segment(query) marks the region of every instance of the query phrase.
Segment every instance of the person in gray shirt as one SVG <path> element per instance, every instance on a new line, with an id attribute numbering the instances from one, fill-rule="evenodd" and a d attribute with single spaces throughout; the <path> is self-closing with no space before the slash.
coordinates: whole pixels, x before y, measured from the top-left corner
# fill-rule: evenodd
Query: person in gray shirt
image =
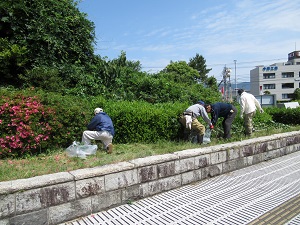
<path id="1" fill-rule="evenodd" d="M 205 126 L 199 122 L 198 117 L 201 116 L 206 123 L 209 124 L 210 128 L 211 129 L 215 128 L 214 127 L 204 107 L 205 103 L 203 101 L 199 100 L 196 104 L 192 105 L 185 110 L 181 116 L 179 120 L 180 122 L 184 127 L 184 138 L 185 140 L 190 139 L 193 143 L 197 143 L 202 144 L 203 142 L 203 137 L 205 133 Z"/>

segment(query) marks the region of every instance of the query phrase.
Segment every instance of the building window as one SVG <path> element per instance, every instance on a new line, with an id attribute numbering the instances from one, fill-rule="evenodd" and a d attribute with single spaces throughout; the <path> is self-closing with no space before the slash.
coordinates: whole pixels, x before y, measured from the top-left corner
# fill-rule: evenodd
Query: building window
<path id="1" fill-rule="evenodd" d="M 276 89 L 276 88 L 275 84 L 263 84 L 263 89 Z"/>
<path id="2" fill-rule="evenodd" d="M 274 79 L 275 77 L 275 73 L 263 73 L 263 79 Z"/>
<path id="3" fill-rule="evenodd" d="M 294 95 L 293 93 L 288 93 L 286 94 L 282 94 L 282 99 L 292 99 Z"/>
<path id="4" fill-rule="evenodd" d="M 283 83 L 282 85 L 282 89 L 285 89 L 294 88 L 294 83 Z"/>
<path id="5" fill-rule="evenodd" d="M 294 77 L 294 72 L 282 72 L 282 78 L 290 78 Z"/>

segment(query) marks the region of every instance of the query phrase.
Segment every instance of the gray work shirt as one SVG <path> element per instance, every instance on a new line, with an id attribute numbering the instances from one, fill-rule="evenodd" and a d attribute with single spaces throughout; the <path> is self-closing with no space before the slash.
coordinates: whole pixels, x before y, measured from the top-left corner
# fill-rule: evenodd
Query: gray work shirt
<path id="1" fill-rule="evenodd" d="M 200 116 L 204 119 L 204 121 L 210 125 L 211 123 L 211 121 L 205 109 L 202 105 L 198 104 L 195 104 L 193 105 L 189 107 L 188 107 L 186 111 L 189 112 L 193 112 L 193 118 L 196 118 Z"/>

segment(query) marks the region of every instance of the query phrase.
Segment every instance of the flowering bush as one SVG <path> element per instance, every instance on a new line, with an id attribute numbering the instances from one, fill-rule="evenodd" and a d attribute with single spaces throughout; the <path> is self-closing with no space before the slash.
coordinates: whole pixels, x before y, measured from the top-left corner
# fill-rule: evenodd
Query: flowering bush
<path id="1" fill-rule="evenodd" d="M 13 155 L 21 155 L 26 152 L 31 153 L 41 149 L 48 139 L 51 133 L 52 127 L 49 123 L 50 120 L 52 124 L 56 122 L 54 117 L 55 113 L 51 108 L 44 107 L 36 96 L 32 97 L 26 97 L 22 95 L 17 95 L 11 98 L 3 96 L 1 102 L 5 102 L 0 107 L 0 158 Z"/>

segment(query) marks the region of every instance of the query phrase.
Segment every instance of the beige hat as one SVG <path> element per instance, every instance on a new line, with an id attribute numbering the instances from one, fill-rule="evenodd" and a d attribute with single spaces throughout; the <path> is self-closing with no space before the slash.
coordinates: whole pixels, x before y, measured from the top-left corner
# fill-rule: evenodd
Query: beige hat
<path id="1" fill-rule="evenodd" d="M 94 110 L 94 114 L 97 114 L 104 111 L 103 110 L 102 108 L 97 108 Z"/>

